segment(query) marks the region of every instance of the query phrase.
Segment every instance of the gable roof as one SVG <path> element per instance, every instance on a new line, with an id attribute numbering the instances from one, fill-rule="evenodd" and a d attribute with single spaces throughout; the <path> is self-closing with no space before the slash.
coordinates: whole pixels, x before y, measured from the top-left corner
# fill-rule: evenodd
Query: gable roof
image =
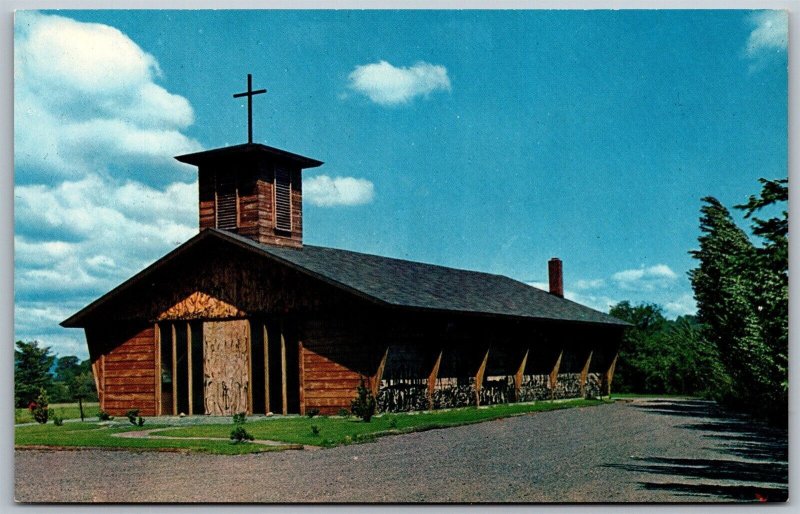
<path id="1" fill-rule="evenodd" d="M 453 268 L 344 250 L 308 245 L 298 248 L 279 247 L 263 244 L 229 232 L 216 229 L 206 229 L 141 272 L 61 323 L 64 327 L 77 327 L 98 308 L 201 241 L 211 238 L 243 248 L 265 258 L 271 259 L 339 288 L 376 303 L 394 307 L 536 319 L 579 322 L 623 326 L 628 324 L 611 316 L 505 276 Z"/>

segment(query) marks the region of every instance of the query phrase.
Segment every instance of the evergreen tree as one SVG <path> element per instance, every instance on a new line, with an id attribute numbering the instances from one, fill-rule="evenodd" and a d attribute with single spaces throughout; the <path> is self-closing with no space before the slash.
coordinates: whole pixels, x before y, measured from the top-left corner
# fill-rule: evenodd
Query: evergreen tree
<path id="1" fill-rule="evenodd" d="M 764 307 L 764 271 L 758 251 L 744 232 L 735 225 L 728 210 L 714 197 L 703 198 L 705 204 L 701 209 L 699 249 L 689 253 L 700 262 L 698 267 L 689 273 L 698 307 L 698 320 L 703 324 L 702 333 L 705 340 L 715 345 L 730 377 L 730 393 L 725 400 L 735 402 L 737 406 L 757 410 L 764 414 L 774 414 L 776 388 L 780 389 L 780 381 L 776 382 L 781 366 L 766 335 L 769 330 L 762 314 Z"/>
<path id="2" fill-rule="evenodd" d="M 52 386 L 53 380 L 50 370 L 56 357 L 50 354 L 50 347 L 39 347 L 38 341 L 26 342 L 17 340 L 15 352 L 15 401 L 18 407 L 27 407 L 31 402 L 35 401 L 41 390 L 47 390 Z"/>

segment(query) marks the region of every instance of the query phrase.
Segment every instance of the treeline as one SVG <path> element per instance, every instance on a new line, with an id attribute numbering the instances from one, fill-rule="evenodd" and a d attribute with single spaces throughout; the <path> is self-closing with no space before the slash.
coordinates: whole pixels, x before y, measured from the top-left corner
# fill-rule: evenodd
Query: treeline
<path id="1" fill-rule="evenodd" d="M 610 314 L 633 325 L 625 334 L 620 349 L 618 362 L 614 378 L 614 390 L 621 392 L 632 393 L 712 396 L 720 380 L 724 381 L 725 374 L 716 347 L 702 338 L 701 327 L 695 316 L 682 316 L 674 320 L 667 320 L 660 305 L 650 304 L 632 305 L 626 301 L 611 307 Z"/>
<path id="2" fill-rule="evenodd" d="M 27 407 L 39 397 L 41 391 L 45 392 L 50 403 L 59 403 L 81 401 L 97 401 L 95 385 L 89 359 L 82 361 L 76 356 L 58 357 L 52 354 L 50 347 L 40 347 L 38 342 L 17 341 L 15 352 L 15 403 L 17 407 Z"/>
<path id="3" fill-rule="evenodd" d="M 777 424 L 786 424 L 788 417 L 788 214 L 785 208 L 788 198 L 788 179 L 761 180 L 762 191 L 737 207 L 752 222 L 751 231 L 760 244 L 756 245 L 746 233 L 736 225 L 728 209 L 713 197 L 704 197 L 701 210 L 699 248 L 690 252 L 699 264 L 689 274 L 698 308 L 697 317 L 684 316 L 674 321 L 665 319 L 661 307 L 652 304 L 632 305 L 624 301 L 611 309 L 610 314 L 634 324 L 627 332 L 620 351 L 617 390 L 650 393 L 699 394 L 713 398 L 730 407 L 753 414 Z M 754 216 L 764 208 L 774 216 L 764 219 Z"/>

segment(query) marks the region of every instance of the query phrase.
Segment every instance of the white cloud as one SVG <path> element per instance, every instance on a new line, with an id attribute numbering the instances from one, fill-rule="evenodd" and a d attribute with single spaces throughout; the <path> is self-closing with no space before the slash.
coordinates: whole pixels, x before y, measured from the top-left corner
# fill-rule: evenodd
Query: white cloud
<path id="1" fill-rule="evenodd" d="M 666 314 L 670 317 L 676 317 L 684 315 L 693 315 L 697 313 L 697 305 L 693 295 L 691 294 L 685 294 L 674 300 L 667 303 L 664 306 Z"/>
<path id="2" fill-rule="evenodd" d="M 15 24 L 15 337 L 22 339 L 36 339 L 60 354 L 86 355 L 82 331 L 62 329 L 58 323 L 193 235 L 197 233 L 197 182 L 185 183 L 194 167 L 178 164 L 172 156 L 202 149 L 198 143 L 181 132 L 195 120 L 190 102 L 156 84 L 161 74 L 157 60 L 119 30 L 105 25 L 79 22 L 64 17 L 30 12 L 18 12 Z"/>
<path id="3" fill-rule="evenodd" d="M 89 296 L 104 293 L 158 257 L 197 233 L 196 184 L 173 184 L 162 191 L 131 182 L 119 187 L 96 176 L 91 176 L 76 182 L 65 182 L 56 186 L 37 185 L 16 187 L 15 222 L 15 276 L 16 296 L 21 299 L 61 299 L 72 296 Z"/>
<path id="4" fill-rule="evenodd" d="M 447 70 L 444 66 L 431 64 L 424 62 L 419 62 L 409 67 L 397 67 L 385 61 L 356 66 L 349 76 L 350 88 L 365 95 L 372 101 L 381 105 L 395 105 L 407 103 L 419 96 L 426 96 L 437 90 L 450 91 L 451 85 Z"/>
<path id="5" fill-rule="evenodd" d="M 605 286 L 605 281 L 602 279 L 580 279 L 575 282 L 574 287 L 579 290 L 597 289 Z"/>
<path id="6" fill-rule="evenodd" d="M 371 202 L 374 197 L 374 185 L 369 180 L 350 177 L 330 177 L 326 174 L 306 179 L 303 185 L 304 198 L 314 205 L 323 207 L 363 205 Z"/>
<path id="7" fill-rule="evenodd" d="M 787 11 L 775 10 L 773 11 L 764 11 L 756 13 L 751 16 L 750 20 L 754 27 L 748 38 L 746 49 L 747 56 L 756 57 L 771 51 L 782 51 L 786 50 L 788 41 L 788 15 Z"/>
<path id="8" fill-rule="evenodd" d="M 640 291 L 652 291 L 668 287 L 675 283 L 678 277 L 676 273 L 668 266 L 664 264 L 658 264 L 650 267 L 626 270 L 618 272 L 612 275 L 612 278 L 618 287 L 625 290 Z"/>
<path id="9" fill-rule="evenodd" d="M 610 307 L 618 303 L 619 301 L 604 295 L 591 295 L 577 292 L 569 289 L 565 289 L 564 294 L 565 298 L 575 302 L 589 307 L 604 313 L 608 312 Z M 526 283 L 529 285 L 545 291 L 549 291 L 549 282 L 544 282 L 535 281 Z M 597 282 L 597 280 L 584 281 L 580 280 L 576 282 Z M 599 282 L 603 282 L 601 279 Z"/>
<path id="10" fill-rule="evenodd" d="M 567 290 L 565 290 L 565 298 L 589 307 L 604 313 L 608 313 L 611 306 L 616 305 L 620 301 L 604 295 L 590 295 Z"/>
<path id="11" fill-rule="evenodd" d="M 199 150 L 200 144 L 180 132 L 194 121 L 193 109 L 185 98 L 170 93 L 154 82 L 161 74 L 157 61 L 117 29 L 101 24 L 78 22 L 65 17 L 29 12 L 18 12 L 15 23 L 15 162 L 27 172 L 18 175 L 16 180 L 29 182 L 45 177 L 75 178 L 94 172 L 108 172 L 112 167 L 130 164 L 156 166 L 174 172 L 182 167 L 171 156 Z M 157 178 L 143 173 L 142 179 L 149 180 Z"/>

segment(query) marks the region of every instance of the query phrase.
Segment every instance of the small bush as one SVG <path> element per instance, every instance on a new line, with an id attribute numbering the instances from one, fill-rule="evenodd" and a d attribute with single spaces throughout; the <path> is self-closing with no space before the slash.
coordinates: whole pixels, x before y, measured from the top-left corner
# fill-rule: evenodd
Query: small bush
<path id="1" fill-rule="evenodd" d="M 352 413 L 366 422 L 370 422 L 372 417 L 376 411 L 376 401 L 371 391 L 366 387 L 363 378 L 357 389 L 357 397 L 352 401 L 351 406 Z"/>
<path id="2" fill-rule="evenodd" d="M 246 419 L 246 412 L 241 412 L 233 415 L 233 423 L 239 425 L 241 425 L 245 423 Z"/>
<path id="3" fill-rule="evenodd" d="M 134 425 L 138 424 L 137 423 L 137 418 L 139 415 L 139 410 L 137 409 L 133 409 L 128 411 L 127 410 L 126 416 L 130 423 Z"/>
<path id="4" fill-rule="evenodd" d="M 353 440 L 351 436 L 350 435 L 346 435 L 343 440 L 343 444 L 347 445 L 351 444 Z"/>
<path id="5" fill-rule="evenodd" d="M 62 426 L 64 421 L 62 417 L 58 416 L 57 414 L 53 414 L 52 417 L 53 422 L 55 426 Z"/>
<path id="6" fill-rule="evenodd" d="M 109 421 L 113 419 L 113 417 L 109 415 L 106 411 L 102 410 L 101 409 L 98 413 L 99 422 L 100 421 Z"/>
<path id="7" fill-rule="evenodd" d="M 320 411 L 318 408 L 313 408 L 308 410 L 307 410 L 306 414 L 308 418 L 312 418 L 318 415 L 319 415 Z"/>
<path id="8" fill-rule="evenodd" d="M 49 415 L 48 404 L 48 398 L 45 390 L 43 388 L 39 390 L 39 394 L 35 401 L 35 405 L 32 410 L 32 413 L 35 420 L 36 421 L 41 424 L 46 424 L 48 420 Z"/>
<path id="9" fill-rule="evenodd" d="M 254 436 L 247 432 L 240 423 L 230 434 L 230 439 L 235 443 L 242 443 L 246 441 L 250 441 L 254 440 Z"/>
<path id="10" fill-rule="evenodd" d="M 315 436 L 319 436 L 320 434 L 320 430 L 318 426 L 316 425 L 311 425 L 311 430 L 313 435 Z"/>
<path id="11" fill-rule="evenodd" d="M 392 417 L 391 419 L 390 417 L 389 424 L 390 428 L 394 429 L 397 428 L 397 419 L 396 417 Z"/>
<path id="12" fill-rule="evenodd" d="M 140 428 L 141 427 L 145 424 L 145 420 L 143 417 L 139 416 L 137 419 L 137 424 Z"/>
<path id="13" fill-rule="evenodd" d="M 350 416 L 350 412 L 346 409 L 344 408 L 340 408 L 338 412 L 338 415 L 342 417 L 348 417 Z"/>

